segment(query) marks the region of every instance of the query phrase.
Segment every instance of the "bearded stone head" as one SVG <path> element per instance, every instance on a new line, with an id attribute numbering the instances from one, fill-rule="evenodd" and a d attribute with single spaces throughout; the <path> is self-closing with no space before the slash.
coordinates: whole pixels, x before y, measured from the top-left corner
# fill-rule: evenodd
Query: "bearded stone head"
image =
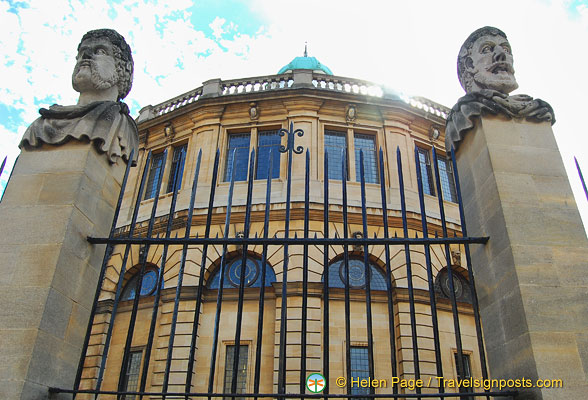
<path id="1" fill-rule="evenodd" d="M 504 32 L 496 28 L 487 26 L 474 31 L 466 40 L 461 47 L 458 57 L 458 77 L 461 85 L 467 93 L 488 89 L 494 90 L 507 94 L 519 87 L 514 76 L 513 59 L 510 45 Z"/>
<path id="2" fill-rule="evenodd" d="M 72 76 L 72 87 L 81 94 L 80 99 L 85 95 L 90 95 L 92 100 L 107 100 L 115 96 L 117 101 L 125 98 L 131 89 L 133 76 L 133 61 L 130 48 L 123 37 L 113 29 L 100 29 L 87 32 L 83 37 L 78 47 L 77 60 Z"/>

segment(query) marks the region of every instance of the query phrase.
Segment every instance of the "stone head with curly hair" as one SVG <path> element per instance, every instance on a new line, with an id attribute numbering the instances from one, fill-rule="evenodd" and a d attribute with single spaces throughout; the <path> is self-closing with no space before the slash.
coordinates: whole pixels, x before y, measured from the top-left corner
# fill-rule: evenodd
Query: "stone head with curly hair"
<path id="1" fill-rule="evenodd" d="M 126 97 L 132 87 L 133 73 L 133 61 L 131 51 L 123 36 L 111 29 L 100 29 L 86 32 L 78 47 L 77 60 L 72 77 L 73 88 L 80 93 L 79 104 L 102 100 L 120 100 Z"/>

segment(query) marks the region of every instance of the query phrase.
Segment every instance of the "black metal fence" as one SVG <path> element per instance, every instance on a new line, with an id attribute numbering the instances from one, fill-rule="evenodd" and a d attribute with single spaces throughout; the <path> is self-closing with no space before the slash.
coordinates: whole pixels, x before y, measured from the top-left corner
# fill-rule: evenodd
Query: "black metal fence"
<path id="1" fill-rule="evenodd" d="M 402 390 L 396 385 L 387 394 L 373 388 L 360 396 L 353 394 L 349 383 L 343 393 L 331 393 L 335 377 L 330 373 L 330 294 L 329 279 L 330 247 L 337 244 L 343 246 L 345 328 L 346 376 L 351 377 L 351 329 L 350 246 L 363 249 L 364 276 L 369 277 L 368 245 L 383 246 L 385 253 L 385 286 L 390 354 L 390 367 L 393 376 L 398 376 L 397 340 L 394 323 L 395 306 L 390 260 L 392 247 L 397 246 L 404 250 L 410 318 L 413 371 L 408 374 L 416 379 L 421 379 L 411 252 L 411 246 L 424 249 L 435 356 L 436 376 L 444 376 L 431 246 L 444 247 L 455 339 L 457 376 L 464 377 L 468 366 L 464 365 L 461 328 L 454 283 L 450 244 L 464 245 L 469 287 L 472 303 L 480 362 L 481 379 L 488 378 L 475 285 L 470 256 L 469 244 L 484 244 L 488 237 L 468 237 L 467 233 L 455 156 L 451 153 L 462 234 L 449 236 L 441 190 L 437 191 L 442 236 L 429 234 L 421 167 L 415 150 L 421 225 L 421 236 L 410 237 L 400 149 L 396 154 L 403 236 L 390 235 L 384 171 L 384 154 L 379 150 L 379 180 L 383 237 L 368 237 L 364 154 L 360 151 L 361 205 L 362 234 L 351 238 L 348 232 L 348 194 L 346 178 L 340 181 L 342 204 L 343 235 L 330 236 L 329 227 L 331 213 L 329 201 L 328 154 L 324 156 L 323 219 L 323 237 L 311 236 L 309 228 L 310 188 L 310 153 L 306 151 L 303 237 L 290 234 L 293 154 L 302 154 L 303 148 L 294 146 L 295 136 L 304 134 L 290 125 L 290 130 L 280 129 L 280 136 L 287 135 L 287 146 L 280 146 L 280 152 L 287 153 L 287 184 L 283 237 L 269 236 L 272 166 L 271 155 L 267 177 L 263 234 L 250 232 L 255 151 L 250 155 L 244 228 L 239 238 L 229 237 L 235 180 L 235 156 L 229 188 L 223 238 L 210 235 L 221 152 L 217 150 L 213 168 L 204 236 L 191 235 L 192 221 L 202 156 L 202 151 L 198 154 L 183 237 L 172 237 L 180 173 L 176 170 L 165 235 L 153 235 L 161 183 L 157 189 L 145 236 L 136 234 L 137 220 L 150 166 L 151 152 L 147 157 L 128 233 L 123 237 L 116 235 L 116 225 L 130 168 L 126 171 L 109 238 L 87 238 L 92 244 L 106 244 L 106 250 L 77 373 L 73 388 L 51 388 L 54 393 L 102 395 L 112 395 L 119 399 L 132 397 L 167 398 L 317 398 L 481 398 L 513 396 L 516 392 L 446 388 L 441 384 L 435 387 L 436 393 L 423 393 L 419 386 L 410 391 Z M 279 357 L 276 393 L 260 393 L 262 354 L 263 321 L 265 308 L 266 270 L 262 268 L 259 301 L 252 393 L 238 393 L 237 382 L 242 331 L 246 265 L 248 246 L 262 246 L 261 265 L 265 266 L 270 246 L 283 246 L 283 274 L 278 285 L 283 303 L 279 319 Z M 214 385 L 218 375 L 216 362 L 219 349 L 219 326 L 223 303 L 223 283 L 230 245 L 242 245 L 242 252 L 232 364 L 232 384 L 224 393 L 214 392 Z M 199 246 L 202 251 L 188 361 L 183 391 L 169 391 L 171 366 L 181 295 L 189 246 Z M 310 245 L 323 248 L 322 313 L 322 374 L 328 384 L 320 394 L 307 391 L 308 288 L 309 284 L 308 253 Z M 160 305 L 163 277 L 166 266 L 168 248 L 173 245 L 182 246 L 162 388 L 160 392 L 146 392 L 148 374 Z M 220 279 L 217 293 L 207 392 L 193 392 L 194 369 L 200 361 L 196 358 L 204 297 L 207 254 L 210 246 L 221 246 Z M 301 246 L 303 250 L 299 391 L 287 394 L 286 376 L 288 307 L 284 303 L 291 283 L 288 279 L 289 246 Z M 121 267 L 107 330 L 93 389 L 79 389 L 109 259 L 116 245 L 125 247 Z M 143 246 L 139 259 L 140 269 L 126 336 L 117 390 L 102 390 L 103 383 L 129 255 L 132 246 Z M 149 246 L 164 246 L 159 268 L 147 341 L 144 352 L 138 388 L 134 390 L 125 387 L 143 280 L 146 271 Z M 375 379 L 374 352 L 378 352 L 373 336 L 372 287 L 366 277 L 364 288 L 369 376 Z M 441 186 L 437 156 L 433 148 L 434 177 L 439 190 Z M 347 177 L 347 154 L 342 154 L 341 177 Z M 184 153 L 176 168 L 184 166 Z M 161 167 L 158 182 L 164 175 Z"/>

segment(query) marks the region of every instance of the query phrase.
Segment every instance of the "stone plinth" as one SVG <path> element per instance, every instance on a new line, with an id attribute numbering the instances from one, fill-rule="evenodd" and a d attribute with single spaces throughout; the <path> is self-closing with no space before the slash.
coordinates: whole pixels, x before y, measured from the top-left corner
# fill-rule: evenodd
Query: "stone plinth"
<path id="1" fill-rule="evenodd" d="M 549 122 L 537 123 L 508 120 L 500 116 L 483 116 L 461 144 L 457 153 L 457 159 L 469 236 L 490 236 L 486 246 L 472 246 L 472 261 L 475 274 L 491 378 L 562 379 L 564 388 L 554 389 L 519 389 L 518 399 L 584 399 L 588 390 L 588 263 L 588 242 Z"/>
<path id="2" fill-rule="evenodd" d="M 0 207 L 0 399 L 48 399 L 48 387 L 72 388 L 75 376 L 105 247 L 89 245 L 86 236 L 108 236 L 126 164 L 119 159 L 117 164 L 110 164 L 105 154 L 98 154 L 93 144 L 73 141 L 61 146 L 45 145 L 39 149 L 21 152 Z M 72 398 L 68 395 L 52 398 Z"/>

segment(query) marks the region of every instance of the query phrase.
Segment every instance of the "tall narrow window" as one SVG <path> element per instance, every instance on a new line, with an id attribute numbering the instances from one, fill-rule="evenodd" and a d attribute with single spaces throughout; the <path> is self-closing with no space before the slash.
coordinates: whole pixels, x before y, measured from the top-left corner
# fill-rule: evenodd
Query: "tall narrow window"
<path id="1" fill-rule="evenodd" d="M 433 183 L 429 153 L 427 150 L 417 147 L 418 156 L 419 160 L 420 167 L 422 180 L 423 193 L 430 195 L 434 195 Z"/>
<path id="2" fill-rule="evenodd" d="M 363 151 L 364 163 L 364 177 L 366 183 L 378 183 L 377 160 L 376 151 L 375 136 L 363 134 L 355 134 L 354 137 L 355 157 L 356 175 L 356 181 L 361 183 L 360 155 L 360 151 Z"/>
<path id="3" fill-rule="evenodd" d="M 352 379 L 367 379 L 370 377 L 369 373 L 369 369 L 368 348 L 364 346 L 350 346 L 351 375 Z M 351 390 L 351 394 L 356 395 L 360 395 L 369 394 L 369 388 L 358 387 L 354 384 Z M 358 400 L 363 398 L 355 397 L 351 399 Z"/>
<path id="4" fill-rule="evenodd" d="M 227 159 L 225 171 L 225 176 L 224 180 L 228 182 L 231 178 L 233 163 L 233 156 L 236 160 L 235 167 L 235 181 L 243 181 L 247 180 L 250 139 L 250 133 L 239 133 L 237 134 L 229 134 Z"/>
<path id="5" fill-rule="evenodd" d="M 239 345 L 239 355 L 237 375 L 237 386 L 236 393 L 245 393 L 246 387 L 248 352 L 248 345 Z M 233 379 L 233 369 L 235 353 L 235 345 L 227 345 L 226 350 L 225 370 L 224 379 L 224 393 L 230 393 Z M 230 400 L 234 399 L 239 400 L 244 400 L 243 396 L 234 398 L 225 398 L 225 400 Z"/>
<path id="6" fill-rule="evenodd" d="M 258 136 L 257 164 L 256 175 L 255 179 L 267 179 L 267 170 L 268 172 L 270 150 L 271 150 L 272 164 L 271 178 L 278 178 L 280 173 L 280 154 L 279 150 L 281 143 L 281 138 L 278 133 L 278 130 L 269 130 L 267 131 L 259 131 Z"/>
<path id="7" fill-rule="evenodd" d="M 123 379 L 124 379 L 123 386 L 122 384 L 123 391 L 137 391 L 138 387 L 140 366 L 142 357 L 142 350 L 137 351 L 131 351 L 129 355 L 126 373 Z M 133 400 L 137 397 L 134 395 L 127 395 L 122 397 L 123 400 Z"/>
<path id="8" fill-rule="evenodd" d="M 164 153 L 152 154 L 151 164 L 149 172 L 149 175 L 146 187 L 145 195 L 144 199 L 150 199 L 154 197 L 160 184 L 160 171 L 164 164 Z"/>
<path id="9" fill-rule="evenodd" d="M 463 362 L 463 365 L 464 373 L 460 374 L 458 370 L 458 356 L 457 352 L 455 353 L 454 354 L 454 359 L 456 367 L 457 375 L 459 381 L 463 381 L 468 379 L 472 377 L 471 370 L 470 355 L 468 354 L 463 354 L 462 352 L 463 358 L 462 357 Z M 462 397 L 462 399 L 469 400 L 473 400 L 473 398 L 468 396 L 469 397 Z M 462 391 L 466 391 L 469 389 L 466 389 Z"/>
<path id="10" fill-rule="evenodd" d="M 325 154 L 328 154 L 328 179 L 342 180 L 342 159 L 347 164 L 347 150 L 346 133 L 332 130 L 325 130 L 324 139 Z"/>
<path id="11" fill-rule="evenodd" d="M 168 193 L 173 191 L 174 180 L 177 170 L 178 176 L 178 190 L 181 189 L 181 184 L 182 180 L 185 161 L 185 157 L 187 148 L 187 144 L 175 147 L 173 153 L 173 157 L 169 177 L 167 189 Z M 182 162 L 182 155 L 184 155 L 184 159 Z"/>
<path id="12" fill-rule="evenodd" d="M 447 201 L 453 202 L 457 201 L 456 191 L 454 178 L 450 160 L 442 156 L 438 156 L 437 159 L 441 185 L 441 190 L 443 195 L 443 199 Z"/>

